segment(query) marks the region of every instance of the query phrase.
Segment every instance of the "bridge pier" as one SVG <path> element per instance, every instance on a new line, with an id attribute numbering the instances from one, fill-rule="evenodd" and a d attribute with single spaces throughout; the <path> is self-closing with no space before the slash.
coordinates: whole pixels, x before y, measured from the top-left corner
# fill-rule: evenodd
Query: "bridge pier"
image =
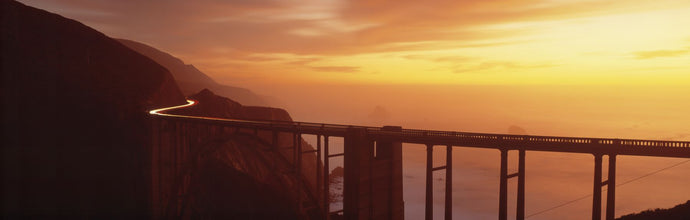
<path id="1" fill-rule="evenodd" d="M 445 168 L 445 173 L 446 177 L 445 182 L 445 196 L 444 219 L 448 220 L 452 219 L 452 145 L 446 145 L 446 165 L 438 167 L 433 167 L 433 144 L 426 144 L 427 150 L 426 183 L 425 215 L 425 220 L 433 220 L 433 171 L 444 170 Z"/>
<path id="2" fill-rule="evenodd" d="M 507 167 L 508 151 L 504 149 L 500 149 L 500 173 L 499 196 L 499 220 L 507 220 L 507 179 L 508 181 Z"/>
<path id="3" fill-rule="evenodd" d="M 602 154 L 595 154 L 594 176 L 593 201 L 592 216 L 592 220 L 601 220 L 601 199 L 602 177 Z"/>
<path id="4" fill-rule="evenodd" d="M 524 212 L 525 206 L 525 149 L 518 149 L 519 156 L 518 167 L 518 172 L 509 175 L 507 172 L 508 168 L 508 149 L 500 149 L 501 155 L 500 175 L 499 198 L 499 220 L 507 220 L 508 215 L 507 186 L 507 182 L 509 178 L 518 177 L 517 192 L 517 203 L 516 220 L 524 220 L 525 216 Z"/>
<path id="5" fill-rule="evenodd" d="M 382 219 L 399 220 L 404 219 L 404 207 L 402 195 L 402 143 L 394 140 L 388 141 L 387 140 L 375 142 L 367 138 L 366 128 L 349 128 L 345 137 L 344 162 L 345 167 L 343 200 L 345 220 L 372 219 Z M 383 130 L 394 131 L 399 131 L 401 127 L 383 127 Z"/>
<path id="6" fill-rule="evenodd" d="M 324 186 L 321 184 L 325 183 L 321 181 L 322 179 L 322 167 L 320 162 L 322 157 L 321 156 L 322 147 L 321 146 L 321 135 L 317 135 L 317 141 L 316 139 L 317 144 L 316 153 L 316 176 L 315 187 L 316 185 L 315 194 L 317 205 L 324 207 L 320 205 L 327 205 L 329 201 L 325 200 L 322 203 L 318 204 L 320 202 L 318 202 L 321 198 L 321 193 Z M 323 215 L 328 216 L 327 212 Z M 322 208 L 322 210 L 326 210 L 324 209 Z M 327 175 L 326 178 L 328 177 Z"/>
<path id="7" fill-rule="evenodd" d="M 151 161 L 151 181 L 151 191 L 150 193 L 151 211 L 150 215 L 155 219 L 159 219 L 161 211 L 160 199 L 160 180 L 161 172 L 160 161 L 162 141 L 162 130 L 164 121 L 154 116 L 151 121 L 152 123 L 152 131 Z"/>
<path id="8" fill-rule="evenodd" d="M 303 153 L 302 144 L 301 133 L 294 133 L 294 140 L 296 144 L 296 145 L 293 152 L 295 153 L 296 161 L 293 161 L 293 162 L 295 169 L 298 189 L 303 189 L 304 181 L 302 174 L 302 159 Z M 300 211 L 304 211 L 304 203 L 303 194 L 299 191 L 297 197 L 298 203 L 298 207 Z"/>
<path id="9" fill-rule="evenodd" d="M 153 219 L 158 219 L 165 218 L 169 216 L 180 216 L 182 213 L 182 209 L 184 198 L 188 190 L 188 176 L 184 165 L 188 158 L 190 146 L 192 141 L 189 136 L 190 132 L 189 125 L 183 122 L 162 120 L 155 117 L 152 121 L 152 133 L 151 162 L 150 166 L 151 178 L 150 186 L 151 190 L 151 215 Z"/>
<path id="10" fill-rule="evenodd" d="M 433 144 L 427 144 L 426 147 L 427 154 L 426 165 L 426 181 L 425 214 L 425 220 L 433 220 L 433 163 Z"/>
<path id="11" fill-rule="evenodd" d="M 450 145 L 446 146 L 446 179 L 445 200 L 445 220 L 451 220 L 452 218 L 452 147 L 453 146 Z"/>
<path id="12" fill-rule="evenodd" d="M 605 214 L 606 220 L 611 220 L 615 219 L 615 196 L 616 174 L 616 154 L 609 154 L 608 157 L 609 161 L 608 168 L 608 178 L 606 181 L 602 181 L 602 154 L 595 154 L 595 167 L 594 180 L 593 199 L 592 220 L 601 220 L 601 206 L 602 188 L 605 184 L 607 187 L 607 191 L 606 212 Z"/>
<path id="13" fill-rule="evenodd" d="M 272 141 L 271 143 L 273 148 L 272 150 L 278 151 L 280 149 L 279 142 L 279 132 L 274 130 L 272 132 L 271 130 L 272 136 Z"/>
<path id="14" fill-rule="evenodd" d="M 330 176 L 330 166 L 329 168 L 330 160 L 331 156 L 329 152 L 329 136 L 324 136 L 324 148 L 323 146 L 324 153 L 323 162 L 324 166 L 323 171 L 324 172 L 323 177 L 324 175 L 323 182 L 324 188 L 323 188 L 324 213 L 326 215 L 325 220 L 329 220 L 331 215 L 330 210 L 330 184 L 329 180 Z"/>
<path id="15" fill-rule="evenodd" d="M 609 154 L 609 165 L 607 185 L 608 188 L 607 193 L 607 198 L 606 219 L 609 220 L 615 220 L 615 197 L 616 175 L 616 154 Z"/>
<path id="16" fill-rule="evenodd" d="M 517 206 L 516 219 L 519 220 L 524 220 L 525 216 L 525 149 L 519 150 L 519 152 L 518 179 L 517 200 Z"/>

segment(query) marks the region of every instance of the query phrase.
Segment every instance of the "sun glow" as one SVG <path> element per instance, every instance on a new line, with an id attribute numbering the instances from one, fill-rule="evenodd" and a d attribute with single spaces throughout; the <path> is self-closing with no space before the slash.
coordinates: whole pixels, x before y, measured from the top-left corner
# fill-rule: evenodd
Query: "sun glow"
<path id="1" fill-rule="evenodd" d="M 690 8 L 567 19 L 561 20 L 512 23 L 483 27 L 480 31 L 488 32 L 496 31 L 525 33 L 505 37 L 492 41 L 484 40 L 472 43 L 483 46 L 467 46 L 451 40 L 414 44 L 414 49 L 391 52 L 380 52 L 324 56 L 310 65 L 324 66 L 351 67 L 339 69 L 299 68 L 285 81 L 342 82 L 372 84 L 524 84 L 645 85 L 686 85 L 690 83 L 690 65 L 687 61 L 690 56 L 690 30 L 679 27 L 690 27 Z"/>
<path id="2" fill-rule="evenodd" d="M 610 84 L 633 85 L 690 85 L 690 27 L 690 5 L 688 1 L 654 1 L 642 0 L 620 1 L 574 1 L 530 0 L 526 1 L 437 1 L 425 2 L 409 1 L 393 3 L 382 2 L 308 1 L 297 4 L 256 3 L 253 7 L 239 7 L 233 3 L 213 2 L 196 3 L 188 10 L 172 10 L 193 5 L 169 5 L 160 13 L 150 14 L 148 8 L 160 5 L 122 4 L 116 8 L 99 5 L 76 5 L 34 2 L 52 7 L 112 36 L 121 36 L 145 42 L 155 42 L 155 46 L 172 53 L 223 83 L 241 85 L 312 83 L 335 84 L 487 84 L 514 85 L 547 84 L 603 85 Z M 92 11 L 109 11 L 103 15 Z"/>
<path id="3" fill-rule="evenodd" d="M 690 64 L 687 62 L 690 54 L 690 30 L 678 27 L 690 27 L 690 9 L 681 9 L 619 15 L 583 18 L 544 22 L 521 23 L 487 27 L 490 30 L 512 30 L 521 29 L 528 30 L 529 34 L 510 37 L 502 40 L 511 43 L 482 47 L 463 47 L 444 49 L 425 49 L 388 54 L 384 53 L 330 58 L 330 65 L 345 65 L 360 66 L 362 74 L 342 75 L 333 78 L 343 78 L 361 83 L 442 84 L 647 84 L 651 85 L 668 84 L 684 85 L 690 83 Z M 443 43 L 438 42 L 432 47 L 441 48 Z M 314 71 L 313 76 L 320 74 Z"/>

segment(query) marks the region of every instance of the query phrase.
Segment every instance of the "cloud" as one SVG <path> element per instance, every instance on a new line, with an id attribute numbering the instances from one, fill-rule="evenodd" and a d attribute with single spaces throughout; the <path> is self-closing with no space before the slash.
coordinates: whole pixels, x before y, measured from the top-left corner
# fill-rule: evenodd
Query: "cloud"
<path id="1" fill-rule="evenodd" d="M 446 56 L 424 55 L 406 55 L 402 58 L 417 60 L 425 60 L 435 62 L 448 62 L 452 63 L 465 62 L 474 60 L 479 59 L 475 57 L 461 56 Z"/>
<path id="2" fill-rule="evenodd" d="M 76 0 L 65 0 L 58 3 L 50 1 L 22 0 L 27 4 L 57 12 L 85 23 L 100 30 L 105 30 L 111 36 L 141 41 L 178 54 L 193 53 L 197 50 L 221 46 L 256 53 L 286 53 L 320 55 L 339 54 L 343 55 L 365 53 L 373 51 L 397 51 L 418 49 L 422 46 L 427 48 L 491 46 L 491 42 L 530 32 L 526 28 L 510 30 L 487 30 L 488 26 L 521 22 L 551 20 L 604 14 L 624 8 L 644 8 L 639 5 L 656 5 L 643 0 L 619 1 L 578 1 L 556 2 L 548 0 L 496 1 L 473 0 L 465 1 L 446 0 L 416 1 L 411 0 L 391 1 L 377 1 L 355 0 L 351 1 L 287 0 L 265 0 L 253 1 L 241 0 L 219 1 L 215 0 L 181 1 L 177 0 L 163 3 L 156 1 L 129 1 L 107 0 L 98 1 Z M 432 44 L 414 44 L 421 42 L 437 42 Z"/>
<path id="3" fill-rule="evenodd" d="M 493 69 L 522 69 L 541 68 L 545 68 L 549 67 L 558 66 L 558 64 L 547 63 L 541 64 L 524 64 L 506 61 L 484 61 L 486 62 L 481 62 L 477 64 L 471 65 L 459 65 L 454 68 L 453 73 L 468 73 L 481 71 Z"/>
<path id="4" fill-rule="evenodd" d="M 328 72 L 347 73 L 352 73 L 359 72 L 360 68 L 361 67 L 351 66 L 313 66 L 311 68 L 317 71 L 324 72 Z"/>
<path id="5" fill-rule="evenodd" d="M 303 66 L 322 60 L 322 58 L 310 57 L 308 58 L 297 58 L 290 61 L 285 64 L 291 65 L 302 66 Z"/>
<path id="6" fill-rule="evenodd" d="M 633 53 L 636 59 L 649 59 L 667 57 L 675 57 L 682 56 L 689 53 L 690 49 L 685 49 L 681 50 L 664 50 L 642 51 L 638 51 Z"/>
<path id="7" fill-rule="evenodd" d="M 195 1 L 173 0 L 169 1 L 73 0 L 50 1 L 32 0 L 19 0 L 29 5 L 48 10 L 79 21 L 110 36 L 138 41 L 171 53 L 196 66 L 213 76 L 221 75 L 238 68 L 247 74 L 265 72 L 285 71 L 282 67 L 305 67 L 297 70 L 314 70 L 324 72 L 358 72 L 361 68 L 352 66 L 312 66 L 317 60 L 375 53 L 404 52 L 409 55 L 419 51 L 490 47 L 522 43 L 532 39 L 524 36 L 541 32 L 530 25 L 512 25 L 534 22 L 546 22 L 668 8 L 678 8 L 682 4 L 689 5 L 688 1 L 664 2 L 641 0 L 616 1 L 612 0 L 593 1 L 589 0 L 557 1 L 549 0 L 518 0 L 496 1 L 474 0 L 434 0 L 424 1 L 410 0 L 388 1 L 353 0 L 346 1 L 298 0 L 199 0 Z M 500 61 L 486 61 L 458 56 L 428 57 L 427 61 L 456 65 L 455 72 L 460 73 L 492 69 L 537 68 L 541 65 L 529 65 Z M 257 54 L 288 54 L 291 56 L 257 56 Z M 265 64 L 274 61 L 284 64 L 279 66 Z M 653 57 L 642 53 L 641 57 Z"/>

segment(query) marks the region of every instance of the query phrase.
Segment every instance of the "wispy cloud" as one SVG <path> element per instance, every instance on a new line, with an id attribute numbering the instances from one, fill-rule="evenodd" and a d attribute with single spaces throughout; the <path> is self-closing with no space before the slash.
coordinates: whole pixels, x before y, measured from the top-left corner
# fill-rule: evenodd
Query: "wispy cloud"
<path id="1" fill-rule="evenodd" d="M 558 41 L 558 37 L 550 38 L 535 37 L 550 31 L 563 21 L 578 22 L 584 18 L 601 17 L 656 10 L 690 7 L 689 1 L 668 1 L 663 4 L 652 0 L 602 1 L 582 0 L 557 1 L 551 0 L 490 1 L 480 0 L 407 0 L 391 1 L 345 0 L 326 1 L 318 0 L 208 0 L 186 1 L 175 0 L 163 3 L 159 1 L 79 0 L 46 1 L 40 0 L 18 0 L 29 5 L 48 10 L 79 21 L 111 36 L 143 42 L 178 56 L 213 76 L 240 73 L 244 75 L 284 72 L 299 74 L 314 72 L 351 73 L 377 70 L 392 76 L 397 73 L 370 67 L 371 62 L 353 64 L 353 57 L 369 57 L 374 54 L 430 54 L 444 50 L 463 51 L 455 55 L 422 57 L 413 55 L 405 58 L 425 60 L 433 63 L 415 62 L 433 69 L 446 69 L 438 74 L 447 74 L 449 66 L 457 73 L 479 72 L 489 70 L 503 70 L 541 68 L 555 65 L 539 63 L 551 57 L 522 62 L 512 57 L 523 56 L 487 50 L 524 46 L 532 41 Z M 687 50 L 641 51 L 631 54 L 638 59 L 680 56 L 688 54 Z M 531 25 L 535 23 L 553 23 L 555 27 Z M 552 47 L 543 47 L 544 54 L 549 54 Z M 621 51 L 606 51 L 617 54 Z M 522 58 L 532 56 L 526 53 Z M 530 50 L 539 50 L 536 46 Z"/>
<path id="2" fill-rule="evenodd" d="M 294 59 L 288 62 L 285 63 L 289 65 L 303 66 L 322 60 L 322 58 L 312 57 L 308 57 L 310 58 L 300 58 Z"/>
<path id="3" fill-rule="evenodd" d="M 633 53 L 636 59 L 649 59 L 667 57 L 676 57 L 685 55 L 689 53 L 690 49 L 684 49 L 680 50 L 664 50 L 642 51 L 638 51 Z"/>
<path id="4" fill-rule="evenodd" d="M 474 60 L 479 59 L 475 57 L 463 56 L 449 56 L 427 55 L 406 55 L 402 58 L 417 60 L 425 60 L 435 62 L 447 62 L 452 63 L 465 62 Z"/>
<path id="5" fill-rule="evenodd" d="M 314 66 L 310 68 L 320 72 L 327 72 L 346 73 L 354 73 L 359 72 L 360 68 L 361 67 L 351 66 Z"/>
<path id="6" fill-rule="evenodd" d="M 512 23 L 570 18 L 614 13 L 622 8 L 642 9 L 641 5 L 659 6 L 650 1 L 642 0 L 620 1 L 574 1 L 558 2 L 546 0 L 505 1 L 499 2 L 478 0 L 460 1 L 443 0 L 421 1 L 406 0 L 389 2 L 358 0 L 340 2 L 311 0 L 301 1 L 290 0 L 230 1 L 201 0 L 197 1 L 178 1 L 162 4 L 158 2 L 105 0 L 101 1 L 65 0 L 58 3 L 47 1 L 21 0 L 29 4 L 59 12 L 102 30 L 108 30 L 110 35 L 150 43 L 165 50 L 180 53 L 190 53 L 201 48 L 222 46 L 255 53 L 287 53 L 321 55 L 338 54 L 356 54 L 374 51 L 418 50 L 420 46 L 438 48 L 438 44 L 414 44 L 422 42 L 455 42 L 455 47 L 492 46 L 491 40 L 498 42 L 506 38 L 524 33 L 527 29 L 504 30 L 500 31 L 483 29 L 488 26 Z M 95 11 L 104 13 L 85 13 Z"/>
<path id="7" fill-rule="evenodd" d="M 547 63 L 541 64 L 523 64 L 514 62 L 504 61 L 488 61 L 484 62 L 481 62 L 477 64 L 467 65 L 459 65 L 454 68 L 453 73 L 469 73 L 482 71 L 486 70 L 497 69 L 503 70 L 520 69 L 545 68 L 558 66 L 558 64 Z"/>

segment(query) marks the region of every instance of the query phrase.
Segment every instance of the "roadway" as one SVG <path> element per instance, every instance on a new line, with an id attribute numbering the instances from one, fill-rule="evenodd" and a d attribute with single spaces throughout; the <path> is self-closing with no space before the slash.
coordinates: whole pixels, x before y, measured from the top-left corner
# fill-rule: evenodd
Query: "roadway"
<path id="1" fill-rule="evenodd" d="M 171 114 L 166 112 L 171 110 L 189 107 L 198 103 L 193 100 L 187 100 L 187 104 L 151 110 L 150 114 L 155 117 L 163 117 L 169 119 L 189 122 L 258 130 L 263 130 L 341 137 L 345 137 L 350 129 L 364 129 L 369 139 L 374 141 L 381 140 L 393 140 L 408 143 L 431 145 L 501 149 L 522 149 L 532 151 L 541 151 L 579 153 L 586 153 L 598 155 L 606 154 L 623 155 L 690 158 L 690 141 L 669 141 L 655 140 L 576 137 L 543 136 L 529 135 L 519 135 L 446 131 L 411 129 L 402 129 L 398 131 L 383 130 L 379 127 L 304 122 L 282 121 L 257 121 Z"/>

